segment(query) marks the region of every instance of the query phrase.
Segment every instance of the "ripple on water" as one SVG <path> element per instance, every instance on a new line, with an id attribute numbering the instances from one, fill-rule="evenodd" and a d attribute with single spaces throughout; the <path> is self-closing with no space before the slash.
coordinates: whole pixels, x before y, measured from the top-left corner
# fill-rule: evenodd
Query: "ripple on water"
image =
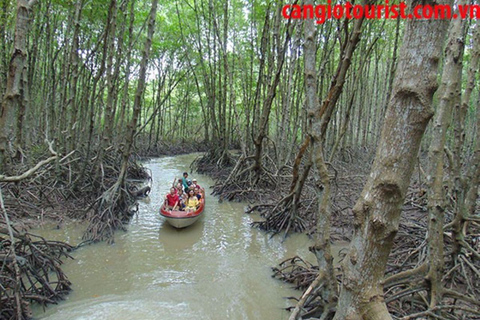
<path id="1" fill-rule="evenodd" d="M 291 304 L 282 298 L 301 294 L 271 277 L 271 267 L 287 257 L 309 254 L 308 249 L 309 242 L 303 238 L 291 237 L 284 242 L 276 238 L 269 240 L 269 236 L 249 227 L 253 217 L 243 214 L 244 204 L 224 202 L 220 203 L 213 197 L 207 195 L 207 204 L 203 217 L 193 225 L 182 230 L 174 229 L 159 215 L 158 210 L 174 178 L 189 170 L 189 166 L 195 155 L 151 159 L 146 164 L 153 174 L 152 190 L 149 198 L 139 202 L 139 213 L 133 217 L 126 233 L 118 232 L 115 237 L 115 245 L 95 244 L 74 252 L 76 260 L 65 263 L 64 269 L 73 284 L 74 291 L 66 300 L 58 305 L 47 308 L 47 312 L 38 311 L 36 316 L 51 319 L 140 319 L 195 319 L 222 320 L 226 318 L 237 320 L 249 319 L 268 320 L 288 319 L 288 313 L 281 309 Z M 199 184 L 207 188 L 215 183 L 209 178 L 196 173 Z"/>
<path id="2" fill-rule="evenodd" d="M 200 317 L 189 307 L 188 303 L 183 301 L 146 299 L 140 292 L 133 294 L 138 298 L 134 299 L 129 296 L 110 295 L 85 301 L 60 308 L 56 314 L 52 316 L 48 319 L 55 320 L 75 319 L 80 320 L 103 320 L 108 319 L 123 320 L 140 319 L 144 320 L 171 319 L 208 319 Z"/>

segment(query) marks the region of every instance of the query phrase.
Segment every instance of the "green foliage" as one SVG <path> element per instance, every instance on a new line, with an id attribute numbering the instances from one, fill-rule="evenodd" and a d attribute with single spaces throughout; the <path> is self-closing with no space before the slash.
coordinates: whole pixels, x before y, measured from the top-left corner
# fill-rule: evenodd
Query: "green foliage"
<path id="1" fill-rule="evenodd" d="M 226 126 L 226 139 L 231 142 L 244 138 L 246 144 L 251 143 L 252 127 L 256 125 L 278 60 L 278 52 L 286 33 L 287 21 L 281 18 L 278 31 L 273 32 L 275 14 L 284 2 L 267 0 L 185 0 L 163 0 L 159 5 L 151 49 L 146 88 L 142 98 L 142 121 L 158 112 L 156 119 L 145 126 L 144 131 L 161 127 L 160 136 L 167 135 L 177 138 L 188 138 L 190 131 L 177 130 L 179 122 L 188 127 L 206 125 L 211 135 L 219 134 L 215 128 Z M 142 0 L 117 1 L 116 29 L 112 51 L 104 50 L 108 28 L 107 17 L 112 0 L 83 1 L 79 30 L 78 70 L 71 64 L 73 57 L 71 50 L 73 42 L 75 6 L 78 0 L 52 0 L 38 2 L 34 9 L 33 23 L 29 37 L 31 47 L 38 46 L 36 55 L 31 62 L 32 74 L 31 107 L 27 116 L 32 126 L 44 131 L 76 118 L 77 139 L 87 138 L 93 118 L 93 133 L 101 133 L 105 124 L 108 93 L 107 80 L 107 65 L 110 60 L 118 74 L 113 77 L 115 91 L 114 112 L 115 128 L 122 120 L 123 126 L 131 115 L 143 45 L 146 39 L 147 20 L 152 2 Z M 397 25 L 396 20 L 367 20 L 364 25 L 362 39 L 352 61 L 349 77 L 359 83 L 347 83 L 339 102 L 340 111 L 335 117 L 338 127 L 342 124 L 348 97 L 356 90 L 362 93 L 355 96 L 353 117 L 362 118 L 362 106 L 372 104 L 372 110 L 385 107 L 385 93 L 392 61 Z M 269 124 L 269 135 L 273 138 L 281 136 L 283 130 L 288 131 L 288 143 L 298 142 L 304 131 L 303 21 L 294 21 L 295 27 L 288 48 L 277 94 L 273 103 Z M 341 44 L 345 41 L 342 21 L 330 20 L 317 27 L 317 65 L 319 75 L 318 94 L 320 101 L 325 98 L 341 57 Z M 6 5 L 9 14 L 0 15 L 9 47 L 14 30 L 14 0 L 2 0 L 0 4 Z M 267 9 L 270 29 L 267 35 L 267 52 L 261 52 L 261 40 Z M 75 71 L 78 75 L 74 111 L 70 99 Z M 370 124 L 357 120 L 349 129 L 350 134 L 357 132 L 359 127 Z M 130 12 L 132 1 L 134 17 L 132 35 L 129 34 Z M 364 57 L 366 62 L 361 76 L 353 77 Z M 466 69 L 470 61 L 470 47 L 468 44 L 464 60 Z M 400 32 L 397 46 L 401 45 L 404 21 L 400 21 Z M 260 70 L 261 56 L 267 57 L 266 66 Z M 375 43 L 368 57 L 364 56 L 371 43 Z M 121 55 L 117 55 L 120 42 L 123 46 Z M 50 129 L 59 139 L 64 137 Z M 164 83 L 158 94 L 158 83 Z M 125 106 L 124 120 L 120 111 Z M 127 65 L 131 71 L 127 79 Z M 62 120 L 62 112 L 68 113 Z M 364 130 L 375 131 L 377 127 Z M 260 71 L 266 74 L 259 78 Z M 286 127 L 279 128 L 279 122 Z"/>

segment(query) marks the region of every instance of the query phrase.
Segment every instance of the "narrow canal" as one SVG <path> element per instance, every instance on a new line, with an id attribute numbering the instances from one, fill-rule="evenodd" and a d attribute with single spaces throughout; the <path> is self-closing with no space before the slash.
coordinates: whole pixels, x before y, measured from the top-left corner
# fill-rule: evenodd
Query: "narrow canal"
<path id="1" fill-rule="evenodd" d="M 214 182 L 206 176 L 193 173 L 189 176 L 197 178 L 199 184 L 207 190 L 206 207 L 203 217 L 192 226 L 181 230 L 173 229 L 158 213 L 159 207 L 174 178 L 189 170 L 189 166 L 197 154 L 154 159 L 146 162 L 145 166 L 151 170 L 153 178 L 152 191 L 149 198 L 140 201 L 139 212 L 133 219 L 128 227 L 128 232 L 117 232 L 114 245 L 97 244 L 84 247 L 73 253 L 75 260 L 66 261 L 64 270 L 73 284 L 74 291 L 61 303 L 47 308 L 45 312 L 40 308 L 35 309 L 35 317 L 42 319 L 155 319 L 254 319 L 271 320 L 288 319 L 289 314 L 283 309 L 292 304 L 283 297 L 299 296 L 300 292 L 293 290 L 289 284 L 285 284 L 271 277 L 271 267 L 283 260 L 298 254 L 305 258 L 314 257 L 307 251 L 311 241 L 304 235 L 292 235 L 283 242 L 280 236 L 270 239 L 270 236 L 249 226 L 255 217 L 243 213 L 245 204 L 220 202 L 207 191 Z M 85 225 L 71 225 L 59 230 L 46 226 L 37 232 L 50 239 L 63 240 L 75 245 L 80 242 Z"/>

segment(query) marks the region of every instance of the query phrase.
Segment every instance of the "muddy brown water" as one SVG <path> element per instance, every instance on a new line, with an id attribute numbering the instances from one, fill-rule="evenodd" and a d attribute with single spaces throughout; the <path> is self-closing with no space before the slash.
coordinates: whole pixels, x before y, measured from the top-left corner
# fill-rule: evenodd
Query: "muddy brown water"
<path id="1" fill-rule="evenodd" d="M 64 270 L 73 284 L 73 292 L 57 305 L 49 306 L 45 312 L 39 307 L 35 309 L 35 318 L 40 319 L 217 319 L 254 319 L 271 320 L 288 319 L 289 314 L 284 309 L 292 304 L 285 297 L 298 296 L 302 293 L 292 289 L 290 284 L 283 283 L 271 277 L 271 268 L 284 259 L 298 255 L 314 262 L 314 256 L 307 250 L 312 241 L 303 235 L 292 235 L 282 242 L 282 237 L 271 237 L 249 226 L 257 216 L 244 214 L 245 203 L 221 203 L 207 192 L 206 207 L 203 218 L 188 228 L 179 230 L 172 228 L 158 213 L 159 207 L 174 177 L 180 177 L 183 171 L 190 171 L 189 166 L 198 154 L 172 157 L 157 158 L 146 162 L 145 166 L 151 170 L 153 177 L 152 191 L 149 198 L 140 201 L 139 212 L 130 223 L 127 232 L 117 232 L 114 246 L 103 243 L 84 247 L 72 253 L 75 259 L 64 263 Z M 73 244 L 79 244 L 85 225 L 67 225 L 59 230 L 48 225 L 35 231 L 50 239 L 63 240 Z M 213 184 L 212 180 L 205 175 L 191 174 L 203 188 Z"/>

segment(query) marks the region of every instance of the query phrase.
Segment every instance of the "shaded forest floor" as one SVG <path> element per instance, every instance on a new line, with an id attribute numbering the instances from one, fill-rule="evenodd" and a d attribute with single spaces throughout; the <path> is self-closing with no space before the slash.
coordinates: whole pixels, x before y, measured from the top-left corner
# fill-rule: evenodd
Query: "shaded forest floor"
<path id="1" fill-rule="evenodd" d="M 332 241 L 349 241 L 354 227 L 351 223 L 353 215 L 351 210 L 359 196 L 370 170 L 373 159 L 373 155 L 367 147 L 357 150 L 344 150 L 332 164 L 336 177 L 332 186 L 332 214 L 333 218 L 332 225 Z M 214 164 L 209 164 L 202 161 L 202 155 L 196 160 L 198 164 L 192 163 L 192 169 L 211 176 L 216 182 L 211 188 L 221 201 L 231 200 L 236 201 L 244 201 L 250 203 L 247 213 L 256 212 L 262 216 L 266 215 L 271 207 L 280 201 L 288 192 L 291 182 L 291 169 L 284 169 L 281 175 L 277 176 L 276 184 L 267 188 L 262 186 L 243 191 L 240 185 L 235 192 L 230 189 L 224 193 L 218 193 L 219 188 L 229 175 L 238 157 L 238 153 L 231 152 L 233 159 L 232 166 L 219 167 Z M 310 235 L 314 235 L 316 222 L 315 218 L 317 206 L 313 174 L 310 174 L 306 181 L 302 194 L 299 211 L 302 219 L 308 221 L 306 233 Z M 255 224 L 261 229 L 272 234 L 281 233 L 280 230 L 270 229 L 261 224 Z"/>
<path id="2" fill-rule="evenodd" d="M 453 245 L 452 232 L 445 228 L 444 237 L 445 267 L 442 282 L 447 294 L 436 310 L 428 310 L 429 284 L 426 276 L 427 270 L 427 237 L 428 219 L 426 185 L 423 171 L 426 156 L 423 156 L 413 175 L 403 207 L 399 228 L 387 266 L 385 290 L 385 298 L 393 317 L 407 319 L 424 318 L 436 312 L 449 309 L 448 313 L 442 312 L 441 319 L 480 319 L 479 305 L 480 297 L 480 260 L 478 254 L 480 250 L 480 223 L 469 223 L 465 240 L 472 250 L 466 250 L 459 256 L 453 254 Z M 334 174 L 331 204 L 332 218 L 331 243 L 347 243 L 352 239 L 354 219 L 352 209 L 360 195 L 369 173 L 373 160 L 374 152 L 367 148 L 342 150 L 331 165 Z M 205 160 L 200 156 L 193 165 L 198 170 L 213 177 L 217 181 L 213 188 L 213 194 L 217 194 L 222 201 L 226 199 L 251 202 L 251 207 L 246 213 L 255 212 L 265 218 L 272 214 L 271 209 L 288 194 L 291 181 L 291 169 L 277 176 L 277 182 L 273 187 L 245 188 L 244 184 L 224 189 L 222 182 L 226 181 L 236 162 L 233 161 L 231 166 L 220 167 Z M 273 275 L 278 279 L 292 284 L 296 289 L 305 290 L 316 279 L 318 267 L 306 261 L 301 257 L 291 257 L 273 268 Z M 311 173 L 303 190 L 299 211 L 300 219 L 307 222 L 305 232 L 314 239 L 315 233 L 317 203 L 315 199 L 315 182 Z M 312 294 L 303 308 L 307 311 L 305 318 L 320 316 L 324 303 L 321 295 Z M 286 236 L 285 231 L 269 227 L 265 222 L 256 222 L 252 225 L 274 236 Z M 449 202 L 445 215 L 445 225 L 449 224 L 454 218 L 453 208 L 456 201 L 448 194 Z M 341 264 L 335 267 L 337 280 L 341 283 Z M 348 248 L 340 250 L 340 261 L 346 255 Z M 476 213 L 480 213 L 480 197 L 477 201 Z M 223 194 L 217 190 L 226 190 Z"/>

